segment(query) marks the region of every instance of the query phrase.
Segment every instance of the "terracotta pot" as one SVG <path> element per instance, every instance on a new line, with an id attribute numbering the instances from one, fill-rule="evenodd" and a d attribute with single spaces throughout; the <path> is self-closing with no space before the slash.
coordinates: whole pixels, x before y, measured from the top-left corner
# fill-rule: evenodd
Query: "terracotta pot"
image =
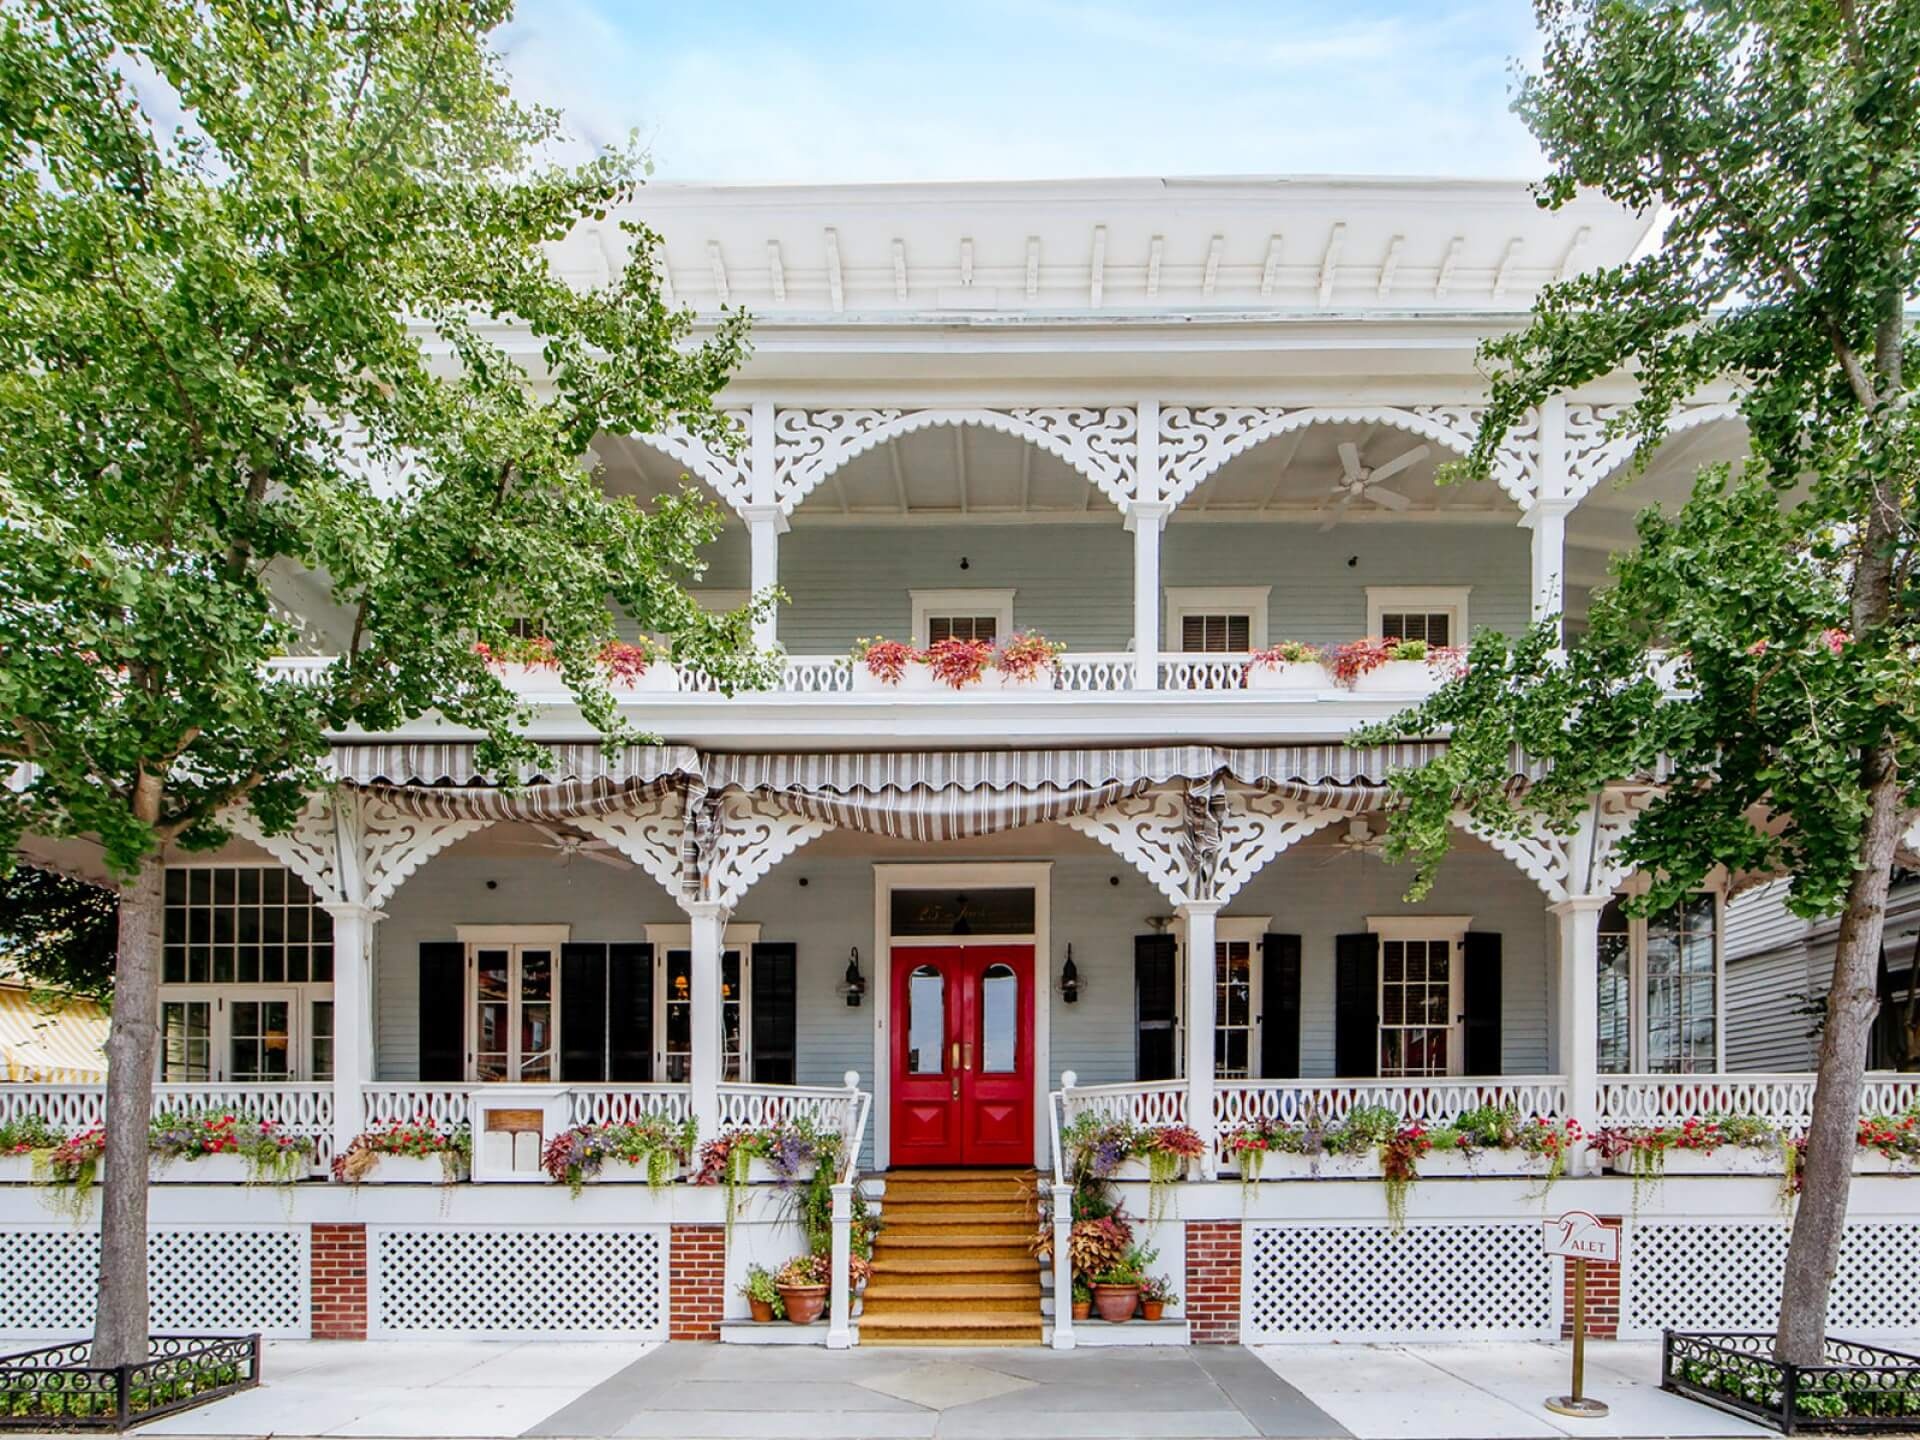
<path id="1" fill-rule="evenodd" d="M 787 1312 L 787 1318 L 791 1323 L 803 1325 L 816 1321 L 824 1311 L 828 1293 L 828 1286 L 820 1285 L 795 1287 L 781 1286 L 779 1290 Z"/>
<path id="2" fill-rule="evenodd" d="M 749 1303 L 752 1320 L 758 1323 L 767 1323 L 772 1321 L 774 1317 L 772 1302 L 749 1296 Z"/>
<path id="3" fill-rule="evenodd" d="M 1165 1302 L 1156 1300 L 1144 1300 L 1140 1301 L 1142 1318 L 1147 1321 L 1158 1321 L 1162 1318 Z"/>
<path id="4" fill-rule="evenodd" d="M 1094 1283 L 1092 1287 L 1093 1293 L 1093 1305 L 1102 1320 L 1111 1323 L 1121 1323 L 1132 1319 L 1139 1304 L 1139 1287 L 1135 1285 L 1111 1285 Z"/>
<path id="5" fill-rule="evenodd" d="M 1090 1315 L 1092 1304 L 1090 1300 L 1073 1300 L 1071 1307 L 1071 1315 L 1074 1320 L 1087 1320 Z"/>

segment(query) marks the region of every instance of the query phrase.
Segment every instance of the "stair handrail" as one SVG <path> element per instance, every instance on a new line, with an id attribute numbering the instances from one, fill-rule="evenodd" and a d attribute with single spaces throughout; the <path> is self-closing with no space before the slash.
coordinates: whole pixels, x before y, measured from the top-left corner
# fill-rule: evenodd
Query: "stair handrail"
<path id="1" fill-rule="evenodd" d="M 853 1198 L 872 1100 L 871 1094 L 860 1090 L 858 1071 L 848 1070 L 843 1077 L 849 1100 L 849 1123 L 843 1134 L 843 1155 L 831 1191 L 830 1296 L 827 1344 L 829 1349 L 849 1349 L 855 1341 L 851 1327 L 851 1292 L 850 1269 Z"/>
<path id="2" fill-rule="evenodd" d="M 1072 1219 L 1072 1187 L 1064 1168 L 1062 1128 L 1069 1097 L 1077 1082 L 1077 1073 L 1070 1070 L 1062 1072 L 1060 1089 L 1049 1093 L 1052 1169 L 1050 1197 L 1050 1217 L 1053 1234 L 1052 1253 L 1053 1287 L 1053 1349 L 1075 1349 L 1072 1316 L 1072 1267 L 1070 1246 Z"/>

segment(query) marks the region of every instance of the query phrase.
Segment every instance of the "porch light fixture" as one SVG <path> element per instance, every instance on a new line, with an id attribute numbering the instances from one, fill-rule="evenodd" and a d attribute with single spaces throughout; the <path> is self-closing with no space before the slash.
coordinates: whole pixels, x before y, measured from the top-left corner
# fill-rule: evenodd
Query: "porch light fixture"
<path id="1" fill-rule="evenodd" d="M 1072 953 L 1072 948 L 1070 943 L 1066 951 L 1066 956 L 1059 978 L 1058 991 L 1064 1003 L 1070 1005 L 1076 1003 L 1080 996 L 1082 985 Z"/>
<path id="2" fill-rule="evenodd" d="M 860 970 L 858 948 L 852 947 L 842 983 L 836 990 L 844 997 L 848 1008 L 859 1008 L 866 993 L 867 983 Z"/>

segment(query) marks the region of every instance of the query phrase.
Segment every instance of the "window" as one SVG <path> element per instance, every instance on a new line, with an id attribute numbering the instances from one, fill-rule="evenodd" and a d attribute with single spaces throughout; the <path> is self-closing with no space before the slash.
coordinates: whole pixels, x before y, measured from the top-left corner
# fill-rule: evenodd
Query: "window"
<path id="1" fill-rule="evenodd" d="M 472 1002 L 471 1078 L 477 1081 L 543 1083 L 555 1079 L 557 976 L 556 947 L 548 943 L 518 944 L 474 942 L 469 945 L 469 979 Z"/>
<path id="2" fill-rule="evenodd" d="M 656 1075 L 670 1083 L 685 1083 L 691 1079 L 692 1039 L 692 962 L 690 926 L 648 925 L 645 931 L 657 957 L 655 995 Z M 750 1077 L 751 974 L 750 951 L 761 935 L 757 923 L 726 926 L 721 961 L 722 1082 L 740 1082 Z"/>
<path id="3" fill-rule="evenodd" d="M 1254 1007 L 1254 942 L 1249 939 L 1216 940 L 1215 951 L 1215 1074 L 1222 1079 L 1252 1078 Z"/>
<path id="4" fill-rule="evenodd" d="M 164 882 L 163 954 L 158 1016 L 160 1033 L 157 1073 L 161 1081 L 249 1083 L 331 1078 L 332 919 L 300 877 L 278 865 L 169 866 Z M 323 1037 L 316 1017 L 325 1013 Z"/>
<path id="5" fill-rule="evenodd" d="M 910 590 L 915 643 L 926 647 L 947 639 L 975 640 L 997 643 L 1013 632 L 1013 589 L 957 589 L 936 591 Z"/>
<path id="6" fill-rule="evenodd" d="M 1720 965 L 1718 949 L 1718 899 L 1705 891 L 1645 920 L 1628 915 L 1620 897 L 1610 902 L 1600 916 L 1598 939 L 1598 1068 L 1602 1073 L 1707 1074 L 1720 1070 Z"/>
<path id="7" fill-rule="evenodd" d="M 1017 1071 L 1018 1037 L 1018 977 L 1011 967 L 1003 963 L 993 963 L 986 968 L 981 982 L 981 1002 L 983 1011 L 981 1072 L 989 1074 L 1011 1074 Z"/>
<path id="8" fill-rule="evenodd" d="M 1267 646 L 1267 613 L 1271 587 L 1257 587 L 1219 587 L 1169 588 L 1167 592 L 1167 633 L 1182 653 L 1244 653 Z"/>
<path id="9" fill-rule="evenodd" d="M 1468 636 L 1467 602 L 1470 587 L 1367 587 L 1368 633 L 1390 639 L 1422 640 L 1433 646 L 1454 646 L 1464 644 Z"/>
<path id="10" fill-rule="evenodd" d="M 1378 1072 L 1381 1077 L 1447 1076 L 1460 1073 L 1463 1060 L 1460 1026 L 1464 1007 L 1462 986 L 1464 937 L 1471 924 L 1470 916 L 1369 916 L 1367 928 L 1379 937 L 1378 992 L 1379 1037 Z"/>
<path id="11" fill-rule="evenodd" d="M 921 965 L 911 972 L 908 982 L 908 1073 L 914 1075 L 937 1075 L 943 1073 L 946 1023 L 945 1012 L 945 981 L 942 972 L 933 965 Z"/>

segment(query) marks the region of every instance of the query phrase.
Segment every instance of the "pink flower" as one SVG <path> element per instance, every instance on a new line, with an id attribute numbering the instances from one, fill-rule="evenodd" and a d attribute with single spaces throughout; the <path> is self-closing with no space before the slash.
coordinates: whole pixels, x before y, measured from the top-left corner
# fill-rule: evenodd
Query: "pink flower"
<path id="1" fill-rule="evenodd" d="M 1769 646 L 1769 641 L 1763 638 L 1754 642 L 1749 648 L 1747 653 L 1754 657 L 1762 657 L 1767 653 Z"/>
<path id="2" fill-rule="evenodd" d="M 1838 628 L 1829 628 L 1822 631 L 1819 638 L 1832 655 L 1838 655 L 1842 649 L 1852 638 L 1849 632 Z"/>

